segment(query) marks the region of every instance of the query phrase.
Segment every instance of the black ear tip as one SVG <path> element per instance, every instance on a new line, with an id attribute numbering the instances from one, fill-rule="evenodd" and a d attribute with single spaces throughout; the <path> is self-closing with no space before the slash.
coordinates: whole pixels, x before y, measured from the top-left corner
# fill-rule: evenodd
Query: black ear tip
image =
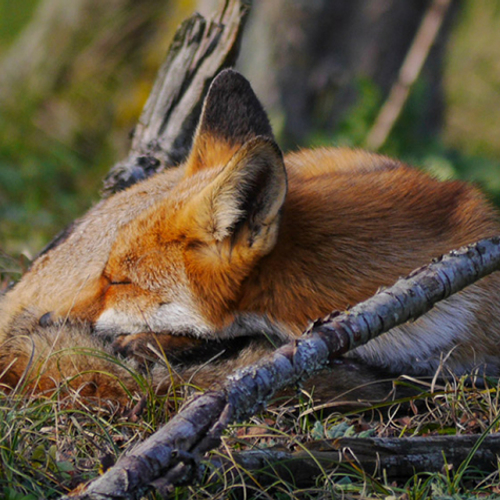
<path id="1" fill-rule="evenodd" d="M 242 83 L 250 85 L 248 81 L 242 74 L 235 70 L 231 68 L 226 68 L 219 72 L 214 78 L 212 82 L 212 86 L 222 86 L 232 83 L 230 82 L 238 83 Z"/>
<path id="2" fill-rule="evenodd" d="M 267 116 L 257 97 L 253 91 L 248 80 L 235 70 L 225 69 L 216 76 L 211 84 L 205 101 L 200 130 L 202 132 L 208 132 L 236 143 L 239 142 L 243 143 L 247 140 L 258 135 L 273 137 L 272 130 Z"/>
<path id="3" fill-rule="evenodd" d="M 225 78 L 244 78 L 240 73 L 232 68 L 226 68 L 222 70 L 215 76 L 213 81 L 214 81 Z"/>
<path id="4" fill-rule="evenodd" d="M 216 75 L 210 86 L 208 94 L 212 96 L 216 95 L 222 92 L 225 93 L 230 93 L 238 95 L 254 95 L 254 94 L 249 81 L 242 75 L 238 72 L 232 69 L 225 69 Z"/>

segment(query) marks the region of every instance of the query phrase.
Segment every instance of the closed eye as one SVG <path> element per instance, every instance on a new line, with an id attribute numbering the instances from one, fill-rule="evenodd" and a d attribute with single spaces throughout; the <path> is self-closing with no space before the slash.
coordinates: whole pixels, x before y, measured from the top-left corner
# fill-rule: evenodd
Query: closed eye
<path id="1" fill-rule="evenodd" d="M 112 281 L 111 280 L 110 285 L 129 285 L 133 283 L 130 281 Z"/>

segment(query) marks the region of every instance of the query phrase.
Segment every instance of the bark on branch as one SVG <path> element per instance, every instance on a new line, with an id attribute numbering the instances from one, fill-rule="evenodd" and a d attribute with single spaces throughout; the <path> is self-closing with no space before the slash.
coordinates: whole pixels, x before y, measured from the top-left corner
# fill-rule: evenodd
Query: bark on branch
<path id="1" fill-rule="evenodd" d="M 207 392 L 187 404 L 182 411 L 156 433 L 123 457 L 105 474 L 89 485 L 86 491 L 72 498 L 93 500 L 139 498 L 152 484 L 164 490 L 185 479 L 195 470 L 198 457 L 219 444 L 221 434 L 230 422 L 241 421 L 258 412 L 274 394 L 290 385 L 296 384 L 327 367 L 332 360 L 350 350 L 363 344 L 394 327 L 425 314 L 437 303 L 494 271 L 500 269 L 500 237 L 484 240 L 450 253 L 415 271 L 392 286 L 344 313 L 336 312 L 312 325 L 303 337 L 282 347 L 260 363 L 238 371 L 225 382 L 221 390 Z"/>
<path id="2" fill-rule="evenodd" d="M 345 437 L 308 443 L 299 451 L 292 452 L 276 448 L 245 451 L 225 456 L 216 456 L 210 459 L 208 467 L 217 473 L 236 477 L 243 475 L 249 484 L 255 483 L 264 486 L 273 484 L 277 477 L 294 484 L 297 488 L 307 488 L 316 484 L 316 478 L 322 474 L 328 474 L 340 467 L 349 468 L 361 466 L 366 474 L 375 475 L 385 471 L 385 476 L 391 480 L 405 481 L 418 473 L 433 471 L 441 471 L 445 466 L 455 471 L 468 459 L 472 450 L 484 436 L 484 441 L 468 463 L 482 472 L 495 472 L 498 468 L 498 451 L 500 447 L 500 436 L 495 434 L 485 436 L 472 435 L 416 437 L 415 438 Z"/>

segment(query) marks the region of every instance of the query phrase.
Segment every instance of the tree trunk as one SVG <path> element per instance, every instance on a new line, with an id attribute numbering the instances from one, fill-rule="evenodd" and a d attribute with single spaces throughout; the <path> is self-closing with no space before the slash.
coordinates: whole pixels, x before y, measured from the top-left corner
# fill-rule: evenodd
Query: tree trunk
<path id="1" fill-rule="evenodd" d="M 105 180 L 104 189 L 105 194 L 111 194 L 164 169 L 174 166 L 185 160 L 191 148 L 192 140 L 199 119 L 203 99 L 214 76 L 226 67 L 235 65 L 239 53 L 241 37 L 252 0 L 224 2 L 222 9 L 207 21 L 200 14 L 195 14 L 181 25 L 175 36 L 165 61 L 159 71 L 157 79 L 135 130 L 131 149 L 127 159 L 113 167 Z"/>

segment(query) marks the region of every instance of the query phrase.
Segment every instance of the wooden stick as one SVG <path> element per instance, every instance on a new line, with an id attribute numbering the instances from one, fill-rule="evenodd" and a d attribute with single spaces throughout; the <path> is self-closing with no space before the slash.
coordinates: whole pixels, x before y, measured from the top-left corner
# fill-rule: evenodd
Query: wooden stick
<path id="1" fill-rule="evenodd" d="M 446 465 L 455 471 L 467 460 L 472 449 L 483 437 L 478 435 L 459 435 L 457 436 L 431 436 L 427 437 L 387 438 L 371 437 L 367 438 L 349 437 L 305 443 L 299 451 L 291 452 L 285 449 L 275 448 L 252 450 L 234 453 L 230 456 L 218 455 L 211 457 L 206 466 L 208 470 L 213 469 L 219 476 L 222 474 L 232 476 L 243 475 L 248 484 L 255 482 L 261 485 L 274 484 L 276 477 L 292 483 L 299 488 L 306 488 L 315 485 L 318 476 L 332 472 L 340 467 L 344 470 L 355 467 L 370 475 L 379 475 L 383 472 L 388 479 L 393 480 L 404 481 L 418 473 L 433 471 L 441 471 Z M 500 448 L 500 435 L 492 434 L 486 436 L 468 464 L 486 473 L 498 470 L 498 461 L 497 452 Z"/>
<path id="2" fill-rule="evenodd" d="M 381 109 L 366 139 L 366 148 L 373 150 L 379 150 L 386 141 L 405 104 L 411 88 L 419 75 L 425 61 L 436 38 L 452 0 L 433 0 L 426 13 L 403 63 L 397 80 L 393 86 L 385 103 Z"/>

